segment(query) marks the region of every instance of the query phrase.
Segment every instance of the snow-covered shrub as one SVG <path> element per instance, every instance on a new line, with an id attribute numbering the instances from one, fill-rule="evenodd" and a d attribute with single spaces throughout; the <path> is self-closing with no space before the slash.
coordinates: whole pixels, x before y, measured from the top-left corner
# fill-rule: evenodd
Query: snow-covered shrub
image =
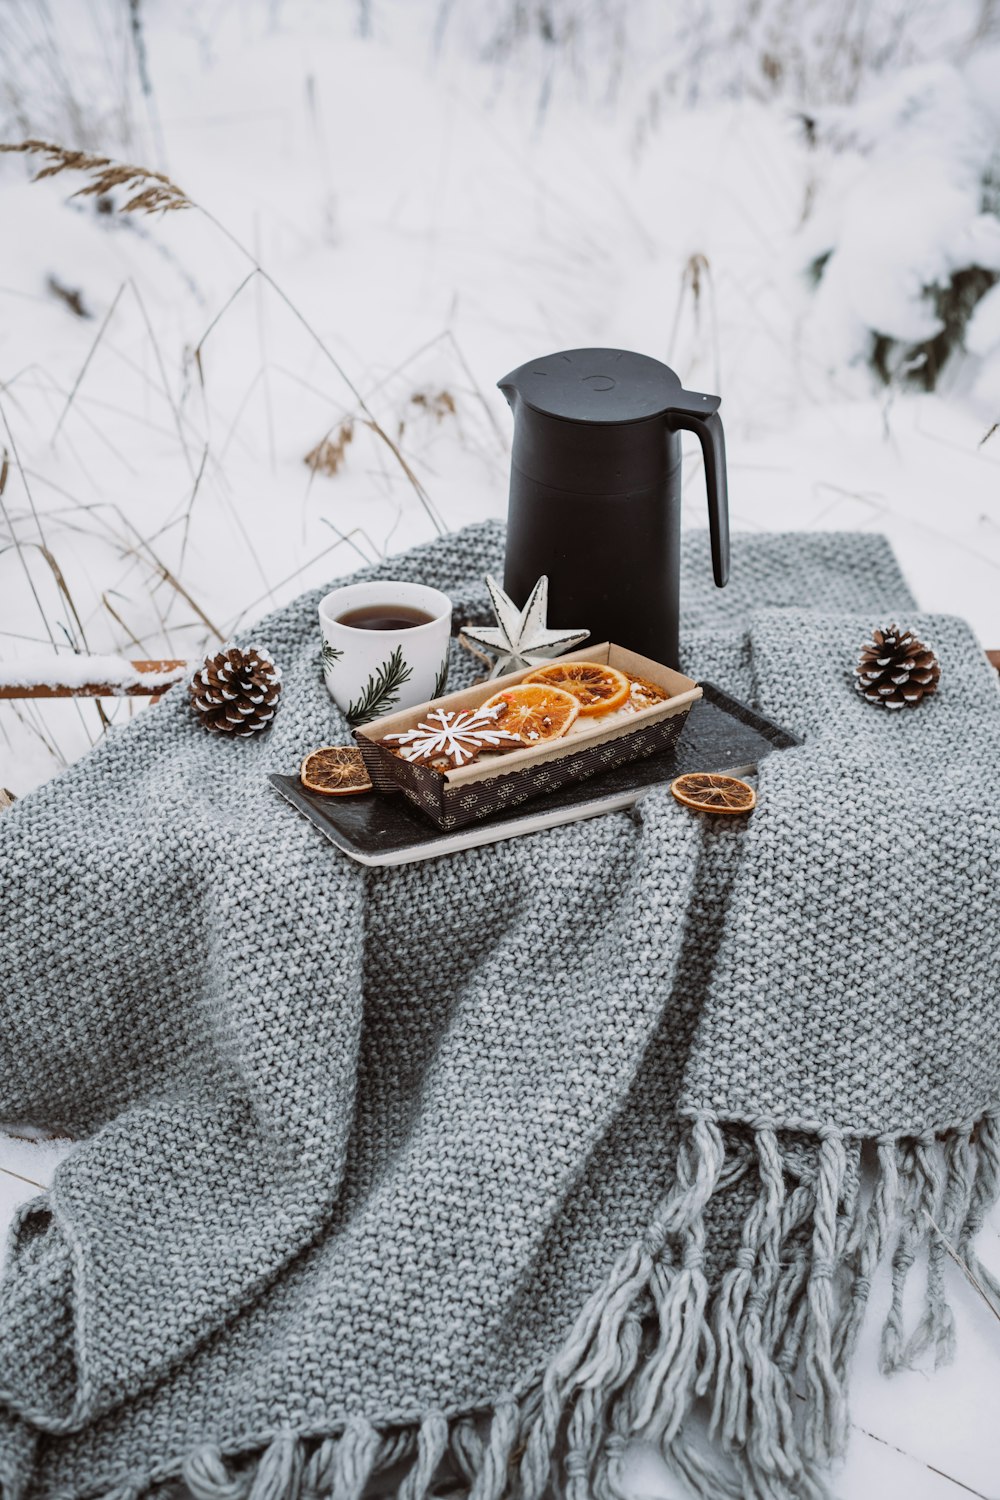
<path id="1" fill-rule="evenodd" d="M 889 0 L 860 4 L 853 0 L 688 0 L 682 5 L 665 5 L 662 0 L 503 0 L 460 7 L 452 0 L 431 0 L 437 45 L 453 39 L 483 60 L 536 77 L 551 88 L 554 75 L 573 79 L 591 99 L 628 100 L 642 127 L 666 111 L 730 98 L 783 99 L 795 103 L 843 103 L 854 99 L 868 79 L 937 57 L 949 58 L 1000 33 L 999 0 Z M 394 0 L 380 0 L 389 9 Z"/>
<path id="2" fill-rule="evenodd" d="M 802 258 L 816 289 L 805 330 L 807 347 L 831 368 L 865 361 L 885 383 L 904 380 L 932 390 L 951 356 L 963 348 L 985 357 L 1000 345 L 1000 309 L 996 290 L 1000 277 L 1000 48 L 981 51 L 963 66 L 941 62 L 909 68 L 850 105 L 827 107 L 803 117 L 816 156 L 810 210 L 801 235 Z"/>

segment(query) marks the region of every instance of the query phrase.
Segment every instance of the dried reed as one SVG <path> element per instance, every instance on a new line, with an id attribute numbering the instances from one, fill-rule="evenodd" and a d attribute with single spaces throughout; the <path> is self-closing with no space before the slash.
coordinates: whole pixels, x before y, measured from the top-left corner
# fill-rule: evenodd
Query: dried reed
<path id="1" fill-rule="evenodd" d="M 995 1319 L 1000 1320 L 1000 1310 L 985 1288 L 980 1278 L 969 1265 L 967 1261 L 952 1245 L 930 1213 L 925 1209 L 924 1214 L 930 1226 L 940 1239 L 943 1249 L 956 1265 Z"/>
<path id="2" fill-rule="evenodd" d="M 42 1192 L 46 1191 L 45 1184 L 39 1182 L 5 1167 L 0 1167 L 0 1171 L 5 1175 L 29 1186 L 37 1189 Z"/>
<path id="3" fill-rule="evenodd" d="M 441 390 L 436 392 L 418 391 L 411 396 L 411 403 L 434 417 L 439 424 L 448 415 L 456 415 L 456 405 L 453 395 L 447 390 Z"/>
<path id="4" fill-rule="evenodd" d="M 364 397 L 304 315 L 243 244 L 164 173 L 32 137 L 16 143 L 0 143 L 0 153 L 33 159 L 34 181 L 67 174 L 85 179 L 74 195 L 98 199 L 100 208 L 125 214 L 164 212 L 191 207 L 204 217 L 249 260 L 253 269 L 209 324 L 192 357 L 205 398 L 202 352 L 210 333 L 251 281 L 259 294 L 265 283 L 298 321 L 352 393 L 354 411 L 341 406 L 338 421 L 305 459 L 313 473 L 336 473 L 360 422 L 388 448 L 438 531 L 445 530 L 426 491 L 392 437 L 385 432 Z M 95 328 L 95 334 L 79 372 L 67 391 L 43 371 L 59 400 L 50 441 L 54 444 L 61 438 L 75 455 L 66 420 L 73 409 L 91 426 L 87 413 L 80 413 L 79 396 L 98 349 L 108 341 L 108 333 L 127 291 L 135 299 L 155 352 L 159 378 L 192 479 L 192 488 L 177 522 L 184 528 L 179 565 L 169 566 L 153 547 L 151 538 L 142 535 L 115 504 L 109 505 L 122 523 L 122 532 L 95 514 L 102 507 L 87 505 L 64 491 L 75 506 L 94 514 L 123 558 L 135 558 L 150 575 L 151 597 L 168 651 L 180 656 L 170 639 L 167 620 L 154 595 L 164 585 L 187 606 L 209 635 L 222 640 L 224 634 L 181 579 L 192 509 L 208 464 L 215 463 L 206 441 L 200 455 L 191 452 L 189 422 L 174 391 L 138 288 L 130 279 L 123 282 Z M 63 635 L 75 651 L 88 650 L 83 623 L 66 579 L 47 540 L 14 439 L 0 401 L 0 467 L 0 515 L 42 619 L 50 646 L 59 652 Z M 10 705 L 11 713 L 65 765 L 67 757 L 36 718 L 33 704 Z M 456 409 L 453 395 L 436 387 L 419 394 L 415 404 L 440 421 Z M 37 568 L 28 565 L 32 556 L 39 556 L 57 592 L 60 606 L 52 618 L 42 598 Z M 16 465 L 29 504 L 22 518 L 9 509 L 8 478 Z M 138 638 L 104 592 L 100 602 L 131 644 L 140 646 Z M 50 288 L 78 315 L 90 315 L 80 296 L 61 286 Z M 355 533 L 339 534 L 333 546 L 356 546 Z M 21 521 L 34 522 L 37 539 L 21 536 Z M 18 375 L 0 389 L 21 410 L 12 387 Z M 73 705 L 83 724 L 80 704 Z M 102 729 L 109 722 L 101 713 Z"/>
<path id="5" fill-rule="evenodd" d="M 85 173 L 91 179 L 72 196 L 103 196 L 120 187 L 138 190 L 121 206 L 120 212 L 162 212 L 184 208 L 196 208 L 254 267 L 210 323 L 192 354 L 200 381 L 204 389 L 203 349 L 211 333 L 248 284 L 259 277 L 269 286 L 305 330 L 351 392 L 363 416 L 364 424 L 387 446 L 407 478 L 436 531 L 442 536 L 446 529 L 427 492 L 390 435 L 384 430 L 351 378 L 299 308 L 239 239 L 210 211 L 192 199 L 165 174 L 34 139 L 16 143 L 0 143 L 0 152 L 44 156 L 47 164 L 34 176 L 36 181 L 68 171 Z M 110 310 L 94 343 L 99 342 L 110 315 Z"/>
<path id="6" fill-rule="evenodd" d="M 353 439 L 354 425 L 350 418 L 340 424 L 335 436 L 328 433 L 306 455 L 304 461 L 314 474 L 321 473 L 329 477 L 335 476 L 343 466 L 346 456 L 346 449 Z"/>
<path id="7" fill-rule="evenodd" d="M 48 291 L 65 305 L 73 315 L 81 319 L 89 319 L 93 316 L 84 303 L 82 289 L 66 286 L 54 275 L 49 274 L 46 284 Z"/>
<path id="8" fill-rule="evenodd" d="M 105 197 L 120 188 L 132 194 L 120 207 L 121 212 L 162 213 L 194 207 L 193 203 L 182 190 L 164 174 L 139 166 L 117 162 L 111 158 L 99 156 L 34 139 L 29 139 L 19 143 L 0 143 L 0 152 L 43 156 L 47 162 L 36 172 L 33 182 L 60 174 L 65 171 L 82 172 L 91 179 L 71 196 Z"/>

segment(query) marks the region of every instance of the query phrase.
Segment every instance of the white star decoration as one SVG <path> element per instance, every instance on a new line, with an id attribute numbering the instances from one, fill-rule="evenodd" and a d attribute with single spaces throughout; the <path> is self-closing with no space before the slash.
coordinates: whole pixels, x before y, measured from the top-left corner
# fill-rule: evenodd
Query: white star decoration
<path id="1" fill-rule="evenodd" d="M 530 666 L 536 666 L 567 651 L 588 638 L 590 631 L 585 629 L 550 630 L 546 624 L 548 600 L 548 576 L 543 574 L 534 586 L 524 607 L 521 611 L 490 575 L 485 578 L 498 624 L 497 628 L 466 624 L 462 631 L 469 640 L 497 658 L 489 677 L 493 678 Z"/>

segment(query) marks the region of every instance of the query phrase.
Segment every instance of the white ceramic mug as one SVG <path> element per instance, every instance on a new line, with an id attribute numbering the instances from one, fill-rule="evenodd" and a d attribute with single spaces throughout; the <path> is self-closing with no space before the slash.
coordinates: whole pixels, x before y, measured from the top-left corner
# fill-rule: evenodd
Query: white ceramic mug
<path id="1" fill-rule="evenodd" d="M 348 585 L 325 596 L 319 606 L 324 678 L 329 693 L 353 727 L 392 712 L 433 699 L 445 691 L 453 604 L 444 593 L 428 586 L 403 581 L 381 580 Z M 342 623 L 341 617 L 359 609 L 379 605 L 417 610 L 431 617 L 424 623 L 397 629 L 373 629 Z"/>

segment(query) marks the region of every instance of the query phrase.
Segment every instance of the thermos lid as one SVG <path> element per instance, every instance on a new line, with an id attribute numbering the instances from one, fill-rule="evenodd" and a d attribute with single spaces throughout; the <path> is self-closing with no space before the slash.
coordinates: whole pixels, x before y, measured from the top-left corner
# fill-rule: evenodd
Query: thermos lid
<path id="1" fill-rule="evenodd" d="M 614 349 L 592 348 L 558 352 L 524 364 L 499 381 L 500 390 L 515 389 L 523 402 L 536 411 L 570 421 L 593 424 L 620 424 L 644 421 L 678 408 L 691 409 L 691 393 L 683 392 L 679 376 L 660 361 L 639 353 Z M 706 414 L 718 406 L 718 397 L 700 397 Z"/>

